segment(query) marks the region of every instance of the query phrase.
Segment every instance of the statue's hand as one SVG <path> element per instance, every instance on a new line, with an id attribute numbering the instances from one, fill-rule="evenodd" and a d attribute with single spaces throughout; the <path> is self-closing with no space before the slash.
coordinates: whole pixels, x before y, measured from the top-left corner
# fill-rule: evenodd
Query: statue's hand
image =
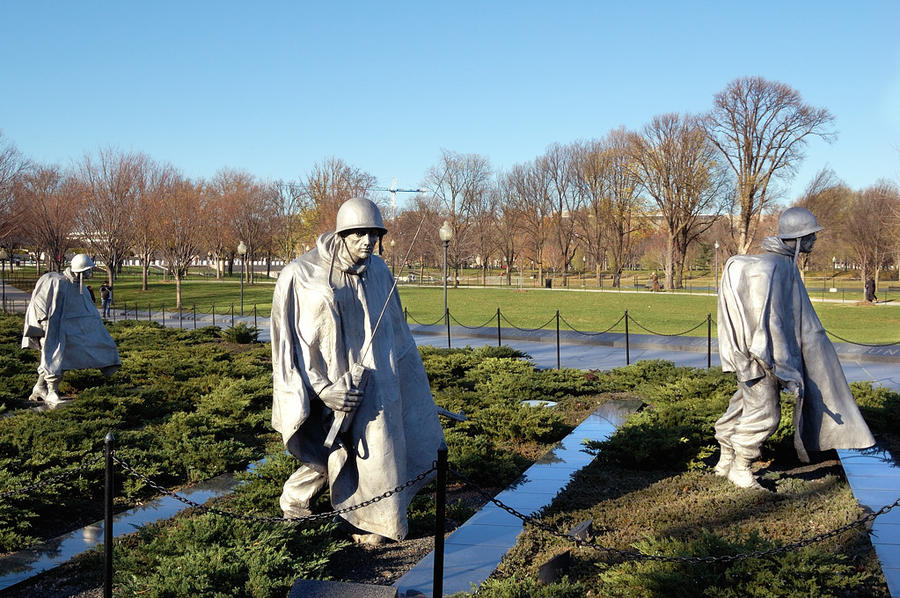
<path id="1" fill-rule="evenodd" d="M 336 382 L 328 386 L 319 393 L 320 399 L 330 408 L 335 411 L 349 412 L 355 409 L 359 404 L 362 398 L 362 394 L 360 390 L 348 388 L 343 378 Z"/>

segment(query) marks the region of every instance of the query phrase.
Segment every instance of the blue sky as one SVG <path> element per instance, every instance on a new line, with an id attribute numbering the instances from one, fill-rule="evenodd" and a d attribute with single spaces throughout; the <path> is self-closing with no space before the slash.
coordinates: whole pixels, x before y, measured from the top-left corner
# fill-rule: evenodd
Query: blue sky
<path id="1" fill-rule="evenodd" d="M 497 169 L 533 159 L 553 143 L 601 137 L 617 126 L 638 129 L 657 113 L 708 111 L 714 95 L 739 76 L 758 75 L 792 85 L 809 103 L 832 111 L 838 136 L 833 144 L 813 139 L 797 176 L 786 188 L 785 199 L 790 202 L 826 164 L 852 187 L 864 187 L 882 178 L 900 181 L 900 3 L 895 1 L 845 2 L 506 2 L 152 2 L 59 2 L 0 0 L 0 131 L 34 160 L 67 164 L 102 146 L 139 151 L 176 166 L 190 177 L 210 177 L 222 167 L 244 169 L 260 177 L 295 180 L 306 175 L 315 163 L 333 155 L 376 176 L 386 188 L 396 176 L 400 187 L 416 187 L 444 149 L 486 155 Z"/>

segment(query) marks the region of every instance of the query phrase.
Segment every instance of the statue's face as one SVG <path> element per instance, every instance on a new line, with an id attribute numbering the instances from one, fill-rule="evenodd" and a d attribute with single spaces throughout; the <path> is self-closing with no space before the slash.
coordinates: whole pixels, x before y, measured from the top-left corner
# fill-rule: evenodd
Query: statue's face
<path id="1" fill-rule="evenodd" d="M 805 236 L 800 239 L 800 252 L 805 253 L 810 253 L 812 250 L 817 239 L 816 233 L 812 233 Z"/>
<path id="2" fill-rule="evenodd" d="M 350 231 L 343 237 L 345 245 L 350 257 L 354 263 L 360 263 L 372 255 L 379 237 L 379 231 L 372 229 L 355 229 Z"/>

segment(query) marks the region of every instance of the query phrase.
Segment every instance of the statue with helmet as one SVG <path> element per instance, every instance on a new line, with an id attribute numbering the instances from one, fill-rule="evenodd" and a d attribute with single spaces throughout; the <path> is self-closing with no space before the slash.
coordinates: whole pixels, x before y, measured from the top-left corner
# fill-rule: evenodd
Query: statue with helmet
<path id="1" fill-rule="evenodd" d="M 777 235 L 763 239 L 761 255 L 735 255 L 724 264 L 718 301 L 718 343 L 723 372 L 736 372 L 738 387 L 725 413 L 715 424 L 715 434 L 720 446 L 720 458 L 714 472 L 742 488 L 762 488 L 751 470 L 751 464 L 760 454 L 761 446 L 777 429 L 780 419 L 780 392 L 783 388 L 794 397 L 794 446 L 800 460 L 809 463 L 808 452 L 842 448 L 868 448 L 875 442 L 851 393 L 836 353 L 812 305 L 797 268 L 798 254 L 812 251 L 818 232 L 823 230 L 810 210 L 794 206 L 784 211 L 779 218 Z"/>
<path id="2" fill-rule="evenodd" d="M 310 516 L 316 498 L 328 485 L 332 509 L 351 507 L 386 493 L 429 470 L 444 438 L 424 367 L 405 319 L 390 270 L 375 252 L 387 230 L 378 207 L 366 198 L 353 198 L 340 205 L 334 231 L 319 236 L 315 247 L 286 266 L 279 275 L 274 292 L 270 322 L 273 371 L 273 427 L 280 433 L 287 449 L 301 464 L 285 483 L 279 503 L 286 518 Z M 345 526 L 357 542 L 373 544 L 405 538 L 407 531 L 406 510 L 417 491 L 428 482 L 428 477 L 371 505 L 341 514 Z"/>
<path id="3" fill-rule="evenodd" d="M 61 404 L 58 387 L 64 371 L 79 369 L 97 368 L 109 378 L 121 365 L 116 345 L 106 328 L 84 284 L 84 280 L 91 277 L 94 266 L 92 259 L 86 254 L 76 254 L 63 273 L 48 272 L 37 281 L 25 314 L 22 347 L 40 351 L 40 363 L 38 367 L 38 379 L 29 398 L 33 401 L 42 401 L 51 408 Z"/>

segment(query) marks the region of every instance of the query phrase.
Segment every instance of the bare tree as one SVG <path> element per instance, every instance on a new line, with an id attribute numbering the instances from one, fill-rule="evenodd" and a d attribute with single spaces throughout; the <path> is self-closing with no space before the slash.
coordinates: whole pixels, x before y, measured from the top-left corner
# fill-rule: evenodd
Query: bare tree
<path id="1" fill-rule="evenodd" d="M 636 172 L 643 188 L 655 201 L 667 234 L 667 246 L 665 268 L 665 289 L 682 288 L 683 272 L 688 246 L 712 225 L 719 211 L 718 202 L 727 180 L 722 169 L 717 167 L 716 151 L 694 117 L 670 113 L 655 117 L 644 128 L 642 134 L 633 136 L 633 157 L 637 166 Z"/>
<path id="2" fill-rule="evenodd" d="M 848 212 L 844 234 L 844 239 L 860 266 L 860 274 L 863 281 L 870 277 L 874 278 L 877 287 L 880 272 L 888 263 L 900 230 L 897 219 L 893 216 L 900 205 L 900 189 L 894 184 L 883 181 L 857 194 Z"/>
<path id="3" fill-rule="evenodd" d="M 424 185 L 436 198 L 442 202 L 449 222 L 453 229 L 453 234 L 447 257 L 455 271 L 454 286 L 458 283 L 459 265 L 462 249 L 470 244 L 469 231 L 478 208 L 482 203 L 487 192 L 491 173 L 490 163 L 486 157 L 475 154 L 461 154 L 443 149 L 439 164 L 430 168 L 426 176 Z"/>
<path id="4" fill-rule="evenodd" d="M 277 181 L 271 184 L 276 195 L 274 221 L 274 227 L 272 236 L 274 253 L 286 262 L 293 260 L 300 254 L 304 243 L 311 243 L 315 238 L 315 232 L 310 224 L 316 220 L 315 213 L 315 206 L 305 192 L 302 185 L 281 181 Z"/>
<path id="5" fill-rule="evenodd" d="M 564 146 L 553 143 L 537 161 L 544 170 L 549 183 L 548 190 L 552 207 L 551 216 L 553 237 L 561 260 L 560 267 L 563 278 L 563 286 L 568 286 L 568 269 L 575 252 L 576 226 L 576 215 L 583 204 L 583 196 L 577 192 L 575 181 L 575 163 L 574 154 L 578 151 L 574 145 Z"/>
<path id="6" fill-rule="evenodd" d="M 596 267 L 598 282 L 604 257 L 608 257 L 614 287 L 619 287 L 624 266 L 631 258 L 643 218 L 643 200 L 638 191 L 639 183 L 629 141 L 629 135 L 623 127 L 610 132 L 603 140 L 582 144 L 578 149 L 576 172 L 576 187 L 583 198 L 584 208 L 578 212 L 578 223 L 587 251 Z"/>
<path id="7" fill-rule="evenodd" d="M 506 175 L 499 175 L 496 180 L 491 192 L 491 197 L 494 203 L 496 212 L 493 235 L 497 249 L 507 265 L 507 285 L 511 284 L 512 266 L 517 263 L 520 270 L 523 269 L 521 250 L 523 226 L 523 216 L 514 199 L 514 193 L 510 183 L 510 177 Z M 483 273 L 482 279 L 484 283 L 485 278 Z"/>
<path id="8" fill-rule="evenodd" d="M 553 207 L 550 199 L 549 188 L 550 183 L 546 171 L 535 161 L 514 166 L 507 175 L 507 187 L 512 207 L 520 215 L 522 228 L 530 239 L 531 257 L 538 268 L 538 280 L 543 280 L 545 249 L 549 232 Z"/>
<path id="9" fill-rule="evenodd" d="M 36 255 L 45 252 L 52 270 L 60 270 L 65 258 L 65 254 L 72 245 L 72 238 L 76 225 L 77 214 L 83 201 L 86 190 L 72 174 L 64 173 L 58 166 L 38 166 L 24 176 L 16 189 L 16 200 L 21 206 L 22 222 L 26 238 L 33 243 Z"/>
<path id="10" fill-rule="evenodd" d="M 9 248 L 9 242 L 17 236 L 21 237 L 22 233 L 21 226 L 22 222 L 21 205 L 16 201 L 15 191 L 16 187 L 31 167 L 31 164 L 12 143 L 5 140 L 0 131 L 0 246 Z"/>
<path id="11" fill-rule="evenodd" d="M 159 215 L 163 202 L 173 194 L 172 187 L 179 181 L 179 176 L 174 167 L 153 162 L 148 159 L 145 163 L 145 183 L 142 187 L 141 192 L 136 196 L 132 218 L 132 248 L 141 263 L 142 279 L 142 290 L 147 291 L 149 287 L 149 273 L 150 263 L 159 244 L 161 235 L 159 219 Z"/>
<path id="12" fill-rule="evenodd" d="M 165 186 L 165 192 L 159 207 L 158 219 L 159 223 L 159 249 L 175 279 L 176 285 L 176 309 L 182 309 L 182 281 L 199 250 L 203 236 L 204 212 L 206 206 L 204 184 L 194 183 L 180 176 L 175 176 L 171 185 Z"/>
<path id="13" fill-rule="evenodd" d="M 375 187 L 377 180 L 374 176 L 355 167 L 349 165 L 339 158 L 331 157 L 315 165 L 303 182 L 303 189 L 308 201 L 315 207 L 314 218 L 308 224 L 314 227 L 318 234 L 333 230 L 337 212 L 341 204 L 352 197 L 366 197 L 371 189 Z"/>
<path id="14" fill-rule="evenodd" d="M 833 267 L 833 263 L 837 261 L 837 256 L 846 256 L 847 249 L 844 241 L 845 235 L 843 230 L 847 221 L 849 208 L 854 204 L 856 194 L 827 167 L 818 172 L 808 185 L 800 198 L 795 205 L 807 208 L 814 213 L 820 225 L 825 228 L 818 234 L 815 251 L 809 254 L 801 254 L 803 268 L 812 265 L 819 269 L 826 270 Z"/>
<path id="15" fill-rule="evenodd" d="M 739 253 L 748 253 L 762 210 L 772 201 L 775 180 L 792 176 L 803 157 L 803 150 L 810 136 L 815 136 L 831 141 L 835 135 L 829 128 L 834 118 L 827 109 L 813 107 L 803 102 L 799 93 L 785 84 L 766 80 L 760 77 L 745 77 L 733 81 L 714 98 L 714 106 L 703 122 L 706 134 L 721 152 L 736 177 L 735 212 Z"/>
<path id="16" fill-rule="evenodd" d="M 109 149 L 99 149 L 96 157 L 85 155 L 80 164 L 80 173 L 87 190 L 86 202 L 79 212 L 78 223 L 83 237 L 93 253 L 102 263 L 102 267 L 107 271 L 108 281 L 112 285 L 116 277 L 117 270 L 131 248 L 133 239 L 136 207 L 146 187 L 146 170 L 150 158 L 140 154 Z"/>

